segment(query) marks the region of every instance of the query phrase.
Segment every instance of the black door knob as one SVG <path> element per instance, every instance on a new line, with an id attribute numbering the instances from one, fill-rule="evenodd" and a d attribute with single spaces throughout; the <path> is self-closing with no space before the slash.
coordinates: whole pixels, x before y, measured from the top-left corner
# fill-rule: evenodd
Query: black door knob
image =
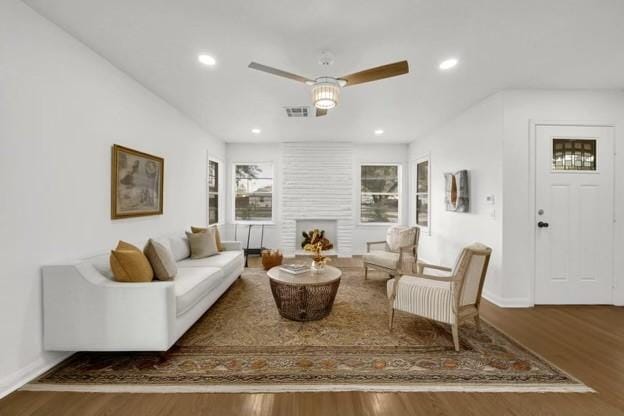
<path id="1" fill-rule="evenodd" d="M 538 227 L 541 228 L 547 228 L 549 227 L 549 223 L 543 222 L 544 221 L 539 221 L 537 224 Z"/>

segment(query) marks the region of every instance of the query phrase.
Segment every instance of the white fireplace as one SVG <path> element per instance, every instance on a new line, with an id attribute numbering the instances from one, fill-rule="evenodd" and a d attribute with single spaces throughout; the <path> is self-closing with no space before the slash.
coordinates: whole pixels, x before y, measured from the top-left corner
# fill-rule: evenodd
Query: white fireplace
<path id="1" fill-rule="evenodd" d="M 282 157 L 280 165 L 282 170 L 281 209 L 280 246 L 285 256 L 290 257 L 301 253 L 301 232 L 316 228 L 325 230 L 327 238 L 334 244 L 335 248 L 331 254 L 347 257 L 352 256 L 352 243 L 354 222 L 353 217 L 353 147 L 351 143 L 330 142 L 316 143 L 298 143 L 282 143 Z"/>
<path id="2" fill-rule="evenodd" d="M 303 232 L 309 232 L 314 229 L 325 230 L 324 237 L 328 239 L 333 245 L 333 249 L 325 252 L 326 255 L 333 255 L 338 253 L 337 228 L 337 221 L 328 219 L 300 219 L 296 220 L 296 244 L 295 255 L 311 254 L 309 252 L 305 252 L 301 246 L 304 239 Z"/>

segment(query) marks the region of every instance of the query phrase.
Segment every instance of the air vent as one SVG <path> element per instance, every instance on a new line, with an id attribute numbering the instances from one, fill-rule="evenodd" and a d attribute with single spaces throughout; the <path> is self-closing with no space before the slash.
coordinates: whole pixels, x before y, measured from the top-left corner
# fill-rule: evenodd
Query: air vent
<path id="1" fill-rule="evenodd" d="M 286 111 L 288 117 L 308 117 L 309 113 L 309 107 L 307 106 L 296 106 L 292 107 L 284 107 Z"/>

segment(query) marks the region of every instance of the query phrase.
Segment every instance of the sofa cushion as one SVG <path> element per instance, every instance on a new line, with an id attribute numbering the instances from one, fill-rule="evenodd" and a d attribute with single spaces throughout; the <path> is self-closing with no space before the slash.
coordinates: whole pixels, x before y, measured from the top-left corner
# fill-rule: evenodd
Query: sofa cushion
<path id="1" fill-rule="evenodd" d="M 191 308 L 221 283 L 224 277 L 223 272 L 217 268 L 207 267 L 195 267 L 189 268 L 179 269 L 174 282 L 174 288 L 176 299 L 176 315 L 179 316 L 183 314 Z"/>
<path id="2" fill-rule="evenodd" d="M 212 225 L 207 228 L 203 227 L 197 227 L 191 226 L 191 229 L 192 233 L 197 233 L 204 232 L 208 230 L 208 228 L 214 228 L 215 232 L 215 237 L 217 248 L 219 252 L 224 251 L 224 248 L 221 241 L 220 233 L 219 229 L 217 225 Z"/>
<path id="3" fill-rule="evenodd" d="M 372 251 L 365 254 L 363 257 L 364 262 L 384 267 L 390 269 L 395 269 L 398 267 L 399 255 L 398 253 L 383 251 Z"/>
<path id="4" fill-rule="evenodd" d="M 170 247 L 176 261 L 179 261 L 183 259 L 187 258 L 191 255 L 189 242 L 186 236 L 180 235 L 177 235 L 168 237 Z"/>
<path id="5" fill-rule="evenodd" d="M 234 270 L 242 265 L 244 261 L 243 251 L 223 251 L 217 255 L 200 259 L 186 259 L 177 263 L 178 268 L 201 267 L 213 267 L 222 269 L 225 275 L 229 275 Z"/>
<path id="6" fill-rule="evenodd" d="M 147 258 L 140 249 L 127 243 L 120 241 L 116 249 L 111 251 L 110 260 L 110 266 L 116 281 L 123 282 L 147 282 L 152 281 L 154 276 L 152 268 Z"/>
<path id="7" fill-rule="evenodd" d="M 148 259 L 153 269 L 155 278 L 162 281 L 171 280 L 174 278 L 177 272 L 177 267 L 172 253 L 168 246 L 166 246 L 152 239 L 150 239 L 144 249 L 144 253 Z"/>
<path id="8" fill-rule="evenodd" d="M 215 230 L 211 228 L 206 230 L 205 232 L 197 233 L 186 233 L 188 239 L 190 244 L 191 252 L 191 259 L 197 259 L 212 256 L 218 254 L 215 235 Z"/>

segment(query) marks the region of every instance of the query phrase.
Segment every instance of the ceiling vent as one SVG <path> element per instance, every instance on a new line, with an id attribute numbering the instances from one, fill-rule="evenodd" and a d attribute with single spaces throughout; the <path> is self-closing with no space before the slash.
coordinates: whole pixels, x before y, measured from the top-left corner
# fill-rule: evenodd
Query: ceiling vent
<path id="1" fill-rule="evenodd" d="M 288 117 L 308 117 L 309 115 L 309 107 L 307 106 L 296 106 L 292 107 L 284 107 L 286 111 Z"/>

